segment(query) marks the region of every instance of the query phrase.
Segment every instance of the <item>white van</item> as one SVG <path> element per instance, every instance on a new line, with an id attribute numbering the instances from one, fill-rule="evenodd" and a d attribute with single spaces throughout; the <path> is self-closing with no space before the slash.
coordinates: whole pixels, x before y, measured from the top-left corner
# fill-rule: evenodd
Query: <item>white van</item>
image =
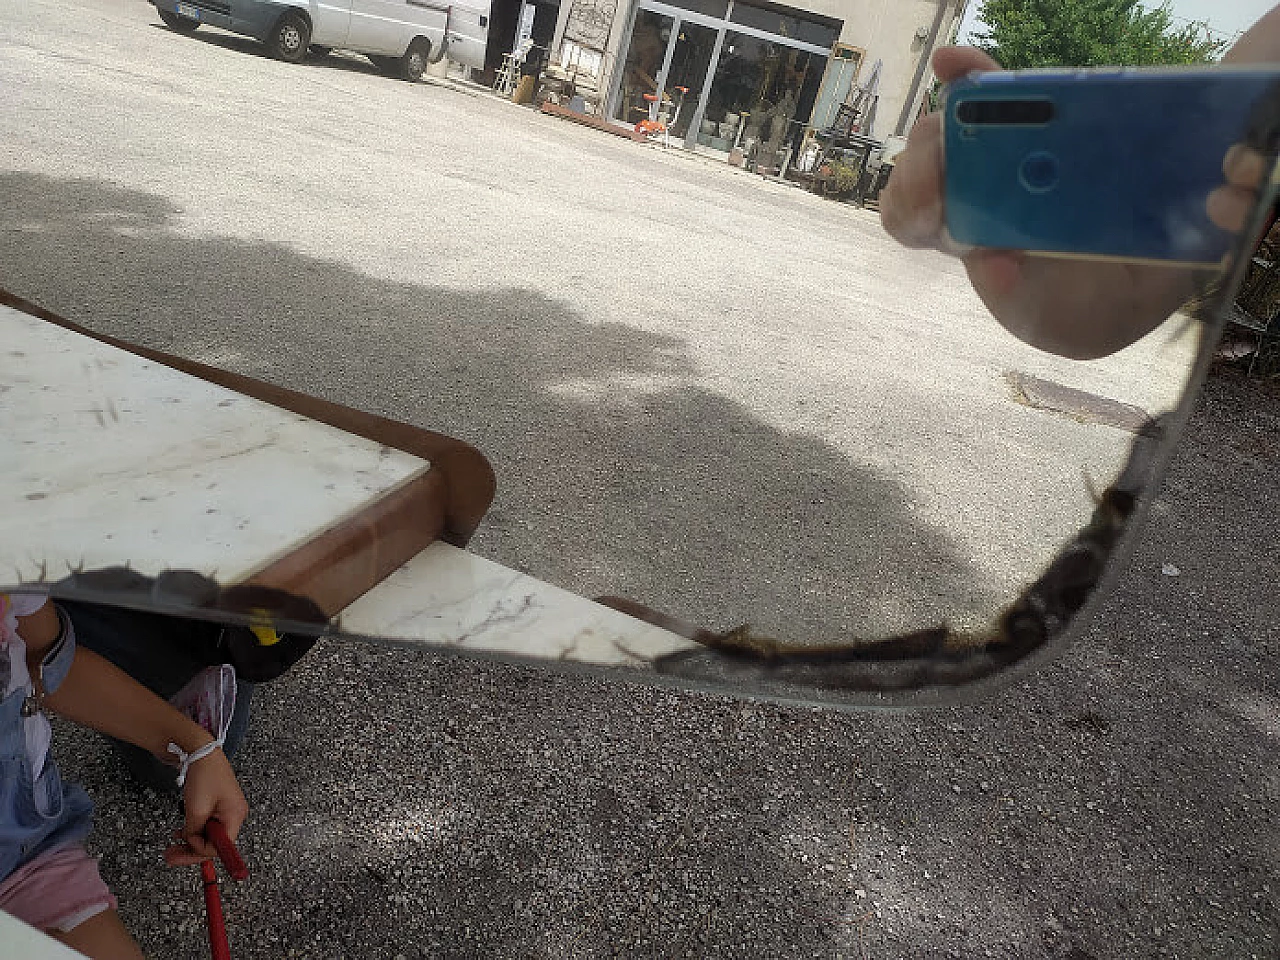
<path id="1" fill-rule="evenodd" d="M 412 81 L 421 77 L 427 65 L 444 58 L 483 69 L 491 0 L 275 0 L 151 0 L 165 24 L 176 31 L 191 32 L 204 23 L 265 42 L 274 57 L 298 63 L 310 52 L 324 54 L 335 47 L 363 54 L 385 72 Z"/>

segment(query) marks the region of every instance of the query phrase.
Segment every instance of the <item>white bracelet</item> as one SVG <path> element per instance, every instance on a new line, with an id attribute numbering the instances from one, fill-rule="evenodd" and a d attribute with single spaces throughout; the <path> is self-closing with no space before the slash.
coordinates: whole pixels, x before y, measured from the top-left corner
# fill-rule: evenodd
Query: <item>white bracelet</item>
<path id="1" fill-rule="evenodd" d="M 190 753 L 185 751 L 175 743 L 170 742 L 167 749 L 179 758 L 180 768 L 176 781 L 178 787 L 184 786 L 188 771 L 191 765 L 208 756 L 223 746 L 223 738 L 218 738 Z"/>

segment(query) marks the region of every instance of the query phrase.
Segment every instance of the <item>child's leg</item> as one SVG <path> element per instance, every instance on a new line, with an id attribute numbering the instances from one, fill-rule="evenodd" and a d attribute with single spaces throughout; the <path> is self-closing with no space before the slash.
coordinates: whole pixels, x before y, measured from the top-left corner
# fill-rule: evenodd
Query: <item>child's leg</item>
<path id="1" fill-rule="evenodd" d="M 96 860 L 79 844 L 71 844 L 47 852 L 20 866 L 0 883 L 0 909 L 96 960 L 141 960 L 143 955 L 122 924 L 116 912 L 116 900 L 101 878 Z"/>
<path id="2" fill-rule="evenodd" d="M 93 960 L 145 960 L 144 955 L 124 926 L 115 910 L 105 910 L 80 923 L 69 932 L 49 931 L 49 935 Z"/>

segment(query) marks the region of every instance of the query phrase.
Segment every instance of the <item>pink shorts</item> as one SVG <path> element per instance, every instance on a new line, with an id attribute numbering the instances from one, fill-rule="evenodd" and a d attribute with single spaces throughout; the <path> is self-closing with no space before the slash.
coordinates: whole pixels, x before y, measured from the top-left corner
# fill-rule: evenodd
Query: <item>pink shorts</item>
<path id="1" fill-rule="evenodd" d="M 97 859 L 89 856 L 82 845 L 73 844 L 49 851 L 22 865 L 0 883 L 0 909 L 39 930 L 67 932 L 101 912 L 117 908 L 117 901 L 99 875 Z"/>

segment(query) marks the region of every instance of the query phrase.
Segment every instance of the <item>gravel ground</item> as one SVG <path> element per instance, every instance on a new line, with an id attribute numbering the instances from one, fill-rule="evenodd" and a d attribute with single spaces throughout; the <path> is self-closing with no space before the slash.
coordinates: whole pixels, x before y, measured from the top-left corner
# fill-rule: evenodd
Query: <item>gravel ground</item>
<path id="1" fill-rule="evenodd" d="M 74 319 L 468 438 L 492 456 L 503 482 L 475 548 L 484 555 L 586 593 L 619 591 L 710 623 L 728 624 L 747 596 L 813 630 L 866 611 L 832 605 L 848 575 L 875 574 L 894 550 L 867 543 L 841 503 L 873 494 L 879 524 L 917 546 L 915 569 L 893 579 L 906 599 L 926 584 L 952 599 L 986 596 L 998 572 L 973 560 L 989 536 L 997 557 L 1079 488 L 1078 461 L 1040 483 L 980 484 L 993 430 L 968 415 L 954 382 L 1005 365 L 1069 382 L 1069 368 L 1002 351 L 951 262 L 885 244 L 873 216 L 439 87 L 393 85 L 351 60 L 288 69 L 233 38 L 167 34 L 142 2 L 34 0 L 0 14 L 0 283 Z M 1130 572 L 1089 633 L 1061 661 L 979 705 L 915 714 L 838 714 L 767 706 L 329 642 L 264 694 L 240 770 L 255 813 L 244 839 L 254 879 L 227 891 L 235 957 L 604 956 L 972 958 L 1280 957 L 1277 624 L 1277 399 L 1231 377 L 1212 383 Z M 128 921 L 152 957 L 203 957 L 196 878 L 160 867 L 159 847 L 176 815 L 170 801 L 126 785 L 94 737 L 60 729 L 59 760 L 99 801 L 97 847 Z M 933 524 L 849 444 L 869 435 L 913 477 L 975 484 L 932 506 Z M 1036 449 L 1082 450 L 1102 435 L 1096 427 L 1058 421 Z M 920 437 L 940 427 L 975 436 L 953 463 Z M 645 229 L 609 233 L 598 226 L 627 214 Z M 796 296 L 830 291 L 797 320 Z M 1050 423 L 1009 403 L 1011 423 Z M 951 350 L 965 362 L 944 370 L 929 361 Z M 971 543 L 957 517 L 987 524 Z"/>

